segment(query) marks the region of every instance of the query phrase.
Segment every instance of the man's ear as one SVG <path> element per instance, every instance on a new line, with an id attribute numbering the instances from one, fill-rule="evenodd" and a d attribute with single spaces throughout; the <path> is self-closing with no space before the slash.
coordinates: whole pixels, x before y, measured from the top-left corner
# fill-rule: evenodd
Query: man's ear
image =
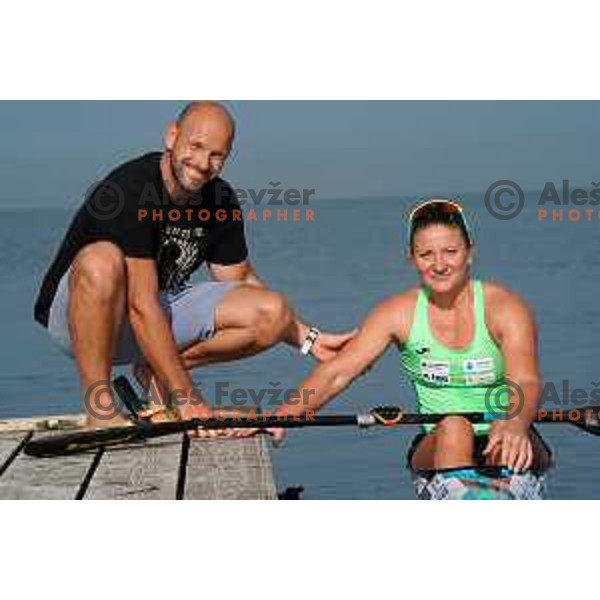
<path id="1" fill-rule="evenodd" d="M 167 128 L 164 135 L 164 141 L 165 147 L 168 151 L 172 151 L 174 147 L 178 132 L 178 128 L 176 123 L 171 123 Z"/>

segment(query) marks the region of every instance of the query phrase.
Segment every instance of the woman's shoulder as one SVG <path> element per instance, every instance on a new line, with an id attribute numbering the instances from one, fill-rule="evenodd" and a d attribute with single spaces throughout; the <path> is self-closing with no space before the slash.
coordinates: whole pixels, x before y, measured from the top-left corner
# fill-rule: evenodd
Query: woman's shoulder
<path id="1" fill-rule="evenodd" d="M 396 338 L 401 340 L 406 337 L 412 325 L 414 311 L 420 288 L 415 287 L 408 290 L 397 293 L 382 300 L 373 307 L 369 314 L 369 319 L 385 325 L 387 329 L 393 331 Z"/>
<path id="2" fill-rule="evenodd" d="M 526 300 L 519 294 L 504 284 L 496 281 L 482 281 L 481 283 L 484 295 L 486 312 L 493 320 L 501 320 L 507 317 L 515 318 L 521 316 L 525 318 L 532 318 L 532 311 Z"/>
<path id="3" fill-rule="evenodd" d="M 377 306 L 382 308 L 384 310 L 403 311 L 408 310 L 413 310 L 417 300 L 420 290 L 420 286 L 416 286 L 409 289 L 395 294 L 386 298 L 380 302 Z"/>

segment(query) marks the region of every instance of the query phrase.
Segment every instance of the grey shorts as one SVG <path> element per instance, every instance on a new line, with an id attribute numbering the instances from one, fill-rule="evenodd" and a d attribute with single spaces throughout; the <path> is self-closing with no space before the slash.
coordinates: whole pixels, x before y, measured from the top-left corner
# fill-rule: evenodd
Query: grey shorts
<path id="1" fill-rule="evenodd" d="M 169 322 L 178 348 L 183 349 L 197 343 L 211 338 L 215 332 L 215 312 L 217 307 L 223 300 L 225 294 L 239 285 L 235 282 L 203 282 L 188 287 L 177 293 L 161 292 L 160 303 Z M 67 316 L 67 310 L 69 298 L 68 280 L 69 272 L 66 273 L 59 285 L 49 314 L 48 332 L 55 343 L 69 356 L 73 356 Z M 143 355 L 140 349 L 129 321 L 125 321 L 121 327 L 113 361 L 114 365 L 123 365 L 143 360 Z"/>

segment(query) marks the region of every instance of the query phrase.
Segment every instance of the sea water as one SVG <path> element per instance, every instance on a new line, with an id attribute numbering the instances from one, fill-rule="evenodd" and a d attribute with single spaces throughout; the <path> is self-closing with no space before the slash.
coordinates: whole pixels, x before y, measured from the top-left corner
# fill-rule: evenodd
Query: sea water
<path id="1" fill-rule="evenodd" d="M 464 194 L 476 240 L 476 273 L 484 279 L 496 279 L 520 293 L 534 309 L 539 327 L 541 369 L 546 383 L 545 408 L 573 407 L 573 393 L 590 395 L 600 382 L 599 337 L 600 220 L 570 222 L 565 210 L 563 221 L 538 220 L 537 193 L 528 194 L 523 212 L 512 220 L 495 220 L 486 209 L 482 194 Z M 405 210 L 415 198 L 362 199 L 312 200 L 313 220 L 262 220 L 262 207 L 257 220 L 246 224 L 251 258 L 260 276 L 273 288 L 284 293 L 303 320 L 330 332 L 353 329 L 379 300 L 415 284 L 415 275 L 406 258 Z M 43 329 L 32 321 L 32 308 L 39 284 L 74 211 L 70 210 L 28 209 L 0 211 L 0 333 L 0 418 L 80 412 L 81 402 L 74 364 L 52 345 Z M 302 484 L 305 498 L 414 498 L 414 490 L 405 467 L 405 452 L 416 430 L 401 427 L 388 430 L 314 429 L 290 432 L 284 444 L 273 452 L 279 489 Z M 260 356 L 235 363 L 195 371 L 194 381 L 205 390 L 206 396 L 227 403 L 227 395 L 221 391 L 295 388 L 310 371 L 313 360 L 302 358 L 297 350 L 282 346 Z M 554 451 L 557 465 L 549 478 L 550 498 L 600 498 L 600 439 L 565 425 L 546 425 L 539 428 Z M 372 370 L 327 407 L 327 412 L 361 412 L 378 405 L 401 405 L 410 410 L 415 406 L 412 391 L 402 373 L 396 349 L 391 348 Z"/>

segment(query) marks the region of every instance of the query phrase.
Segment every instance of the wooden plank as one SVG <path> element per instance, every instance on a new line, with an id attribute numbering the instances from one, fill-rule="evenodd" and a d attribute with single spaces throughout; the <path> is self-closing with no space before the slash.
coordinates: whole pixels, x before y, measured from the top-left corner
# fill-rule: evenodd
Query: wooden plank
<path id="1" fill-rule="evenodd" d="M 175 499 L 182 439 L 181 434 L 148 441 L 142 444 L 111 448 L 106 450 L 83 499 L 129 499 L 133 500 L 150 499 Z"/>
<path id="2" fill-rule="evenodd" d="M 239 439 L 192 440 L 189 451 L 185 495 L 185 499 L 277 499 L 269 453 L 263 436 L 256 436 L 251 438 Z"/>
<path id="3" fill-rule="evenodd" d="M 93 454 L 81 454 L 72 456 L 49 458 L 40 458 L 30 457 L 21 452 L 5 473 L 0 478 L 0 499 L 73 499 L 77 492 L 93 457 Z M 1 439 L 6 439 L 5 435 Z"/>
<path id="4" fill-rule="evenodd" d="M 72 499 L 85 489 L 84 499 L 175 499 L 179 486 L 179 497 L 190 499 L 276 499 L 276 493 L 269 454 L 264 437 L 241 439 L 192 440 L 188 450 L 188 458 L 184 478 L 180 477 L 180 462 L 182 458 L 182 434 L 150 440 L 146 443 L 108 449 L 101 455 L 93 452 L 55 458 L 37 458 L 19 454 L 0 478 L 0 499 Z M 24 431 L 44 430 L 43 435 L 53 435 L 47 432 L 49 425 L 45 419 L 32 419 L 10 424 L 0 436 L 0 466 L 24 437 Z M 58 423 L 49 424 L 59 431 L 62 427 L 73 428 L 74 420 L 59 418 Z"/>

